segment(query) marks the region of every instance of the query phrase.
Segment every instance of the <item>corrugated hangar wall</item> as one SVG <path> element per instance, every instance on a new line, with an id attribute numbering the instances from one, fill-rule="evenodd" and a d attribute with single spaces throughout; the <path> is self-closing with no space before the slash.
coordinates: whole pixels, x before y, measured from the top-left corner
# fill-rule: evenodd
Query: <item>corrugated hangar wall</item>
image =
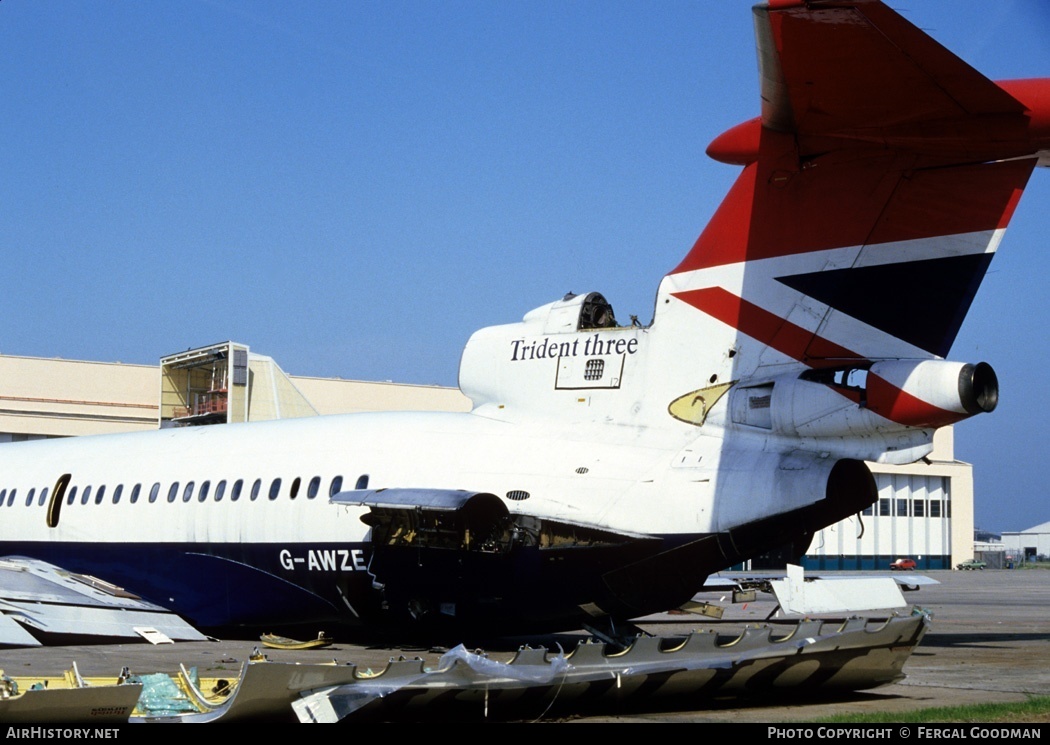
<path id="1" fill-rule="evenodd" d="M 973 555 L 973 467 L 955 460 L 951 427 L 939 430 L 929 462 L 896 467 L 871 464 L 880 499 L 872 509 L 818 532 L 802 564 L 808 569 L 825 570 L 886 569 L 895 558 L 907 556 L 916 560 L 919 569 L 945 569 Z M 0 355 L 0 442 L 154 429 L 161 423 L 159 392 L 160 367 L 153 366 L 37 358 Z M 454 388 L 285 375 L 270 358 L 252 354 L 260 377 L 279 399 L 269 404 L 255 397 L 251 406 L 261 418 L 272 418 L 294 398 L 300 398 L 306 403 L 295 406 L 295 416 L 391 410 L 470 411 L 470 400 Z"/>

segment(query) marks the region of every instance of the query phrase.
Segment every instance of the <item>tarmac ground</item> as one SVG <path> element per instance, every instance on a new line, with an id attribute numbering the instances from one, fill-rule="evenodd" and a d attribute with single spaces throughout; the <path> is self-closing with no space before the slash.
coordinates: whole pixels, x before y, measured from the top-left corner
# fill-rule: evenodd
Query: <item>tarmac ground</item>
<path id="1" fill-rule="evenodd" d="M 550 717 L 540 710 L 519 721 L 600 722 L 650 722 L 801 723 L 843 713 L 906 712 L 920 709 L 982 703 L 1023 701 L 1033 695 L 1050 695 L 1050 571 L 1040 570 L 927 571 L 922 574 L 939 582 L 905 594 L 905 600 L 931 614 L 931 629 L 904 665 L 904 681 L 831 699 L 810 697 L 805 691 L 789 697 L 700 700 L 670 708 L 642 703 L 583 713 L 562 712 Z M 125 665 L 134 673 L 176 672 L 181 664 L 197 668 L 201 676 L 234 675 L 257 646 L 271 661 L 326 662 L 335 660 L 378 672 L 396 657 L 421 658 L 428 664 L 435 664 L 444 650 L 345 643 L 337 638 L 332 646 L 311 650 L 264 649 L 257 639 L 237 639 L 157 645 L 146 643 L 8 649 L 0 651 L 0 668 L 10 676 L 60 675 L 74 664 L 82 676 L 116 676 Z M 700 616 L 662 616 L 660 621 L 641 625 L 652 634 L 683 634 L 713 622 Z M 743 624 L 763 621 L 776 604 L 760 600 L 744 606 L 731 606 L 724 618 Z M 531 645 L 571 651 L 586 634 L 577 632 L 528 640 Z M 516 639 L 483 647 L 493 659 L 508 661 L 523 640 Z"/>

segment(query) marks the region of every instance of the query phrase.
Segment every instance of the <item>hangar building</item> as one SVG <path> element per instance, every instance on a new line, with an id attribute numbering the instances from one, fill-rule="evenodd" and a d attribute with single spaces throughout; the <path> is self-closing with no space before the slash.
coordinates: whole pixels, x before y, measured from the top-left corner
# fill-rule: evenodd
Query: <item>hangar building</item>
<path id="1" fill-rule="evenodd" d="M 1050 556 L 1050 521 L 1022 531 L 1016 532 L 1004 532 L 1001 537 L 1002 543 L 1011 555 L 1027 561 L 1040 557 L 1044 558 Z"/>

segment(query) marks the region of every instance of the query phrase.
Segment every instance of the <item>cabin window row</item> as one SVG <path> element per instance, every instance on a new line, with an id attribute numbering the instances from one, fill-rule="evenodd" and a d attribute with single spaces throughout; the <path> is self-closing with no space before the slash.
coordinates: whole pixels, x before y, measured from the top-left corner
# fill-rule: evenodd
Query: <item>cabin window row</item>
<path id="1" fill-rule="evenodd" d="M 211 480 L 180 482 L 173 482 L 166 491 L 167 502 L 174 502 L 181 498 L 182 502 L 191 502 L 195 497 L 198 502 L 205 502 L 210 498 L 216 502 L 226 499 L 237 501 L 242 497 L 247 483 L 245 479 L 238 479 L 230 482 L 224 478 L 213 485 Z M 79 500 L 81 504 L 101 504 L 109 493 L 113 505 L 125 499 L 134 504 L 144 497 L 151 503 L 156 502 L 162 492 L 162 483 L 156 482 L 149 488 L 148 495 L 143 495 L 143 485 L 138 483 L 128 489 L 121 483 L 108 493 L 106 485 L 69 486 L 65 496 L 65 503 L 70 506 Z M 247 487 L 248 498 L 254 501 L 264 492 L 270 500 L 276 500 L 280 496 L 284 482 L 279 476 L 264 484 L 263 479 L 257 478 Z M 25 506 L 31 506 L 35 499 L 40 507 L 47 502 L 49 487 L 38 489 L 32 488 L 25 492 Z M 321 490 L 322 480 L 321 476 L 313 476 L 305 487 L 306 499 L 316 499 Z M 0 506 L 12 506 L 18 498 L 18 488 L 0 489 Z M 296 499 L 302 489 L 302 479 L 297 477 L 290 481 L 287 493 L 290 499 Z M 328 485 L 329 498 L 343 489 L 343 476 L 334 476 Z M 367 484 L 367 476 L 361 476 L 357 488 L 365 488 L 362 484 Z"/>

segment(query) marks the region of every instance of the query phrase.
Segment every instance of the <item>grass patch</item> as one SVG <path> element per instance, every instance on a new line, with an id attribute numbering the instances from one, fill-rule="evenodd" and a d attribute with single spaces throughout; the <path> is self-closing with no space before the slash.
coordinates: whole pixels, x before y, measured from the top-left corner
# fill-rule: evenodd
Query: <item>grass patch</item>
<path id="1" fill-rule="evenodd" d="M 1039 562 L 1029 561 L 1019 565 L 1015 565 L 1016 569 L 1039 570 L 1045 570 L 1050 569 L 1050 562 Z"/>
<path id="2" fill-rule="evenodd" d="M 910 712 L 836 715 L 816 720 L 821 723 L 987 723 L 1050 722 L 1050 696 L 1034 696 L 1024 701 L 1008 703 L 982 704 L 952 707 L 941 707 L 917 710 Z"/>

